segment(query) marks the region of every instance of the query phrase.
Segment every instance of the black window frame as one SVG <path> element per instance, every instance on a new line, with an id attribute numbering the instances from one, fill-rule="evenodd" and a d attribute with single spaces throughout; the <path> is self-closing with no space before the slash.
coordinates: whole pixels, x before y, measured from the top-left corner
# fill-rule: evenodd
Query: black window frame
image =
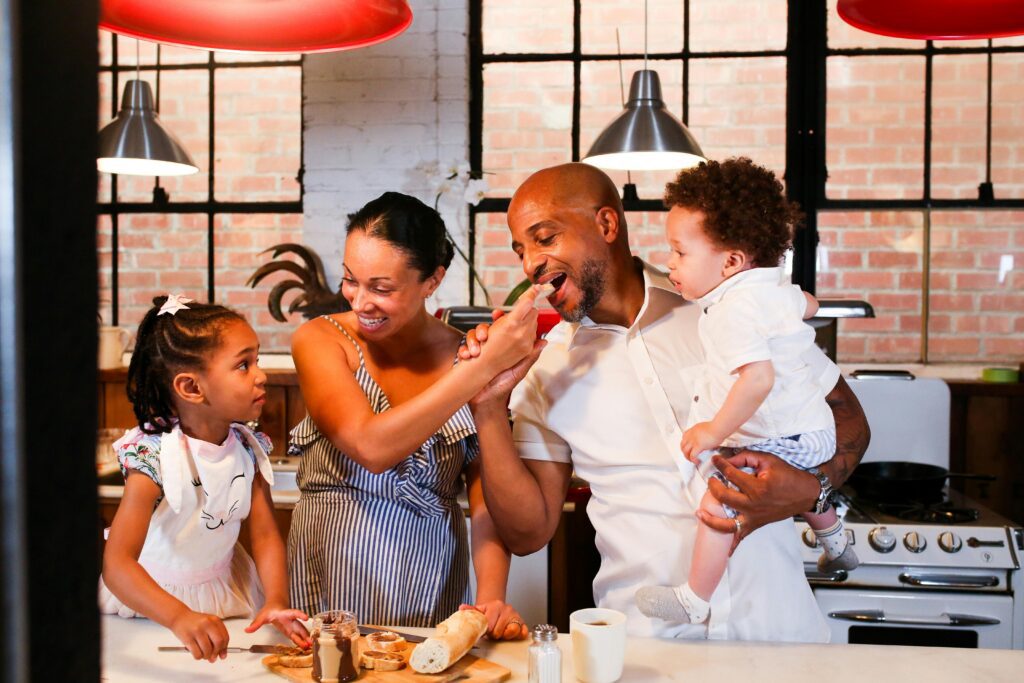
<path id="1" fill-rule="evenodd" d="M 205 62 L 177 64 L 160 64 L 160 44 L 156 43 L 156 64 L 141 66 L 142 71 L 155 72 L 156 82 L 155 104 L 158 112 L 160 101 L 160 75 L 169 71 L 208 71 L 208 141 L 209 169 L 206 200 L 202 201 L 173 202 L 160 185 L 160 177 L 154 179 L 153 199 L 149 202 L 126 202 L 118 200 L 118 175 L 111 174 L 110 201 L 97 201 L 97 214 L 111 216 L 111 325 L 119 326 L 118 239 L 119 216 L 126 214 L 205 214 L 207 218 L 207 301 L 215 301 L 215 216 L 224 214 L 302 214 L 304 193 L 304 129 L 300 124 L 300 156 L 298 173 L 299 199 L 257 202 L 216 200 L 214 191 L 215 175 L 214 155 L 216 136 L 215 95 L 215 79 L 217 70 L 297 66 L 302 72 L 305 56 L 237 62 L 216 61 L 216 52 L 210 51 Z M 99 74 L 112 73 L 111 98 L 111 118 L 116 117 L 120 104 L 120 74 L 136 72 L 136 64 L 119 64 L 117 33 L 110 33 L 111 49 L 111 64 L 99 66 Z M 305 101 L 304 92 L 300 98 L 299 116 L 302 121 Z M 304 91 L 304 80 L 300 76 L 301 86 Z"/>

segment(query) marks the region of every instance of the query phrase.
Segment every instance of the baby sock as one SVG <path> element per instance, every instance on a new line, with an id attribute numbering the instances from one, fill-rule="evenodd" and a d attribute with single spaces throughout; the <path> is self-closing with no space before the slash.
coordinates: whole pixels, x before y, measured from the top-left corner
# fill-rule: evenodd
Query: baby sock
<path id="1" fill-rule="evenodd" d="M 823 554 L 818 561 L 819 570 L 826 572 L 833 572 L 839 570 L 850 570 L 859 565 L 859 560 L 850 545 L 841 520 L 837 519 L 835 523 L 827 529 L 814 531 L 817 538 L 823 550 Z"/>
<path id="2" fill-rule="evenodd" d="M 667 587 L 663 586 L 643 587 L 638 590 L 635 596 L 639 610 L 646 616 L 659 618 L 669 621 L 683 623 L 703 623 L 708 618 L 710 606 L 709 602 L 704 600 L 694 593 L 687 583 L 680 587 Z"/>

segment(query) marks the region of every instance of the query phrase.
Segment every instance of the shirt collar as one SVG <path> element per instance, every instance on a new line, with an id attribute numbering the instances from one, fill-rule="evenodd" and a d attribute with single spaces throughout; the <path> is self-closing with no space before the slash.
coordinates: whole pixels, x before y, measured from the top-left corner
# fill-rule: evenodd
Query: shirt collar
<path id="1" fill-rule="evenodd" d="M 667 274 L 639 258 L 634 256 L 634 261 L 640 265 L 644 283 L 644 301 L 632 325 L 628 329 L 618 325 L 596 323 L 587 316 L 578 323 L 565 323 L 570 327 L 567 331 L 568 341 L 568 347 L 571 349 L 581 328 L 594 331 L 605 330 L 620 332 L 625 332 L 639 327 L 644 319 L 653 298 L 668 295 L 679 298 Z"/>
<path id="2" fill-rule="evenodd" d="M 721 301 L 727 292 L 735 289 L 737 290 L 769 284 L 776 285 L 780 283 L 784 274 L 781 266 L 766 268 L 753 268 L 736 274 L 721 283 L 696 301 L 704 309 Z"/>

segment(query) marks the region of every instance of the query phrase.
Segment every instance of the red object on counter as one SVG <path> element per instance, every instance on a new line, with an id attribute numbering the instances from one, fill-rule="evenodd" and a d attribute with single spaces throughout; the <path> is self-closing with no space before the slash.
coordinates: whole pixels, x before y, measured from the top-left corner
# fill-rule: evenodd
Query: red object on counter
<path id="1" fill-rule="evenodd" d="M 926 40 L 980 39 L 1006 37 L 1024 34 L 1024 3 L 1020 0 L 839 0 L 837 9 L 840 17 L 849 24 L 864 31 L 893 37 Z"/>
<path id="2" fill-rule="evenodd" d="M 264 52 L 296 52 L 311 53 L 353 49 L 383 42 L 403 32 L 412 23 L 412 11 L 404 0 L 215 0 L 101 0 L 99 27 L 126 36 L 166 44 L 216 50 Z"/>

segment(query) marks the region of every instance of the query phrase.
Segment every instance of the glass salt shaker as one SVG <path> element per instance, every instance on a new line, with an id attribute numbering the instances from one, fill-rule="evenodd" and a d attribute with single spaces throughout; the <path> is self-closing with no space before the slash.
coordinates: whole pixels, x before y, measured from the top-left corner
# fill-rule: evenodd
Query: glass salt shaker
<path id="1" fill-rule="evenodd" d="M 536 625 L 532 632 L 532 642 L 528 649 L 529 657 L 529 683 L 561 683 L 561 652 L 557 643 L 557 629 L 553 626 L 548 624 Z"/>

